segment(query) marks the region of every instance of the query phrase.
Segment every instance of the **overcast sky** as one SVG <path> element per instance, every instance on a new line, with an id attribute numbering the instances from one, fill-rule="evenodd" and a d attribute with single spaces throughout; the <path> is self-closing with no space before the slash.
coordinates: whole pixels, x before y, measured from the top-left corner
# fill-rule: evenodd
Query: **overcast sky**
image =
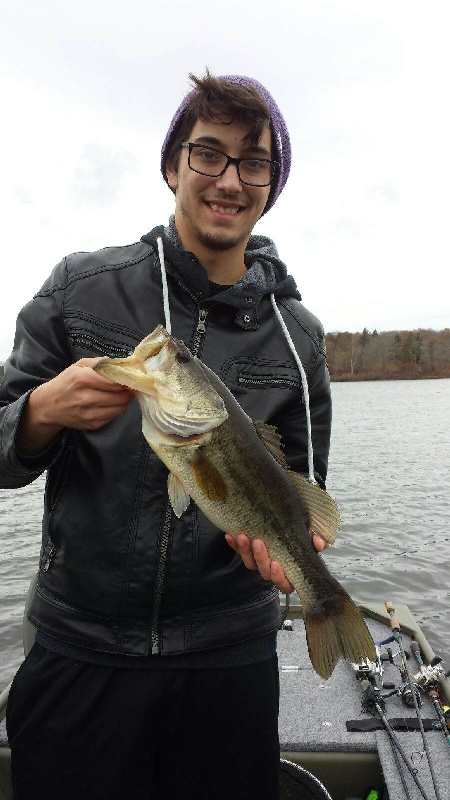
<path id="1" fill-rule="evenodd" d="M 2 102 L 1 148 L 2 298 L 0 321 L 0 360 L 11 352 L 16 313 L 40 287 L 55 264 L 67 253 L 136 241 L 145 231 L 169 219 L 174 199 L 159 173 L 159 153 L 170 119 L 188 87 L 188 72 L 240 73 L 256 77 L 272 92 L 286 119 L 292 140 L 293 166 L 288 183 L 275 206 L 255 229 L 272 237 L 297 282 L 306 306 L 321 318 L 326 330 L 384 330 L 425 327 L 439 329 L 450 326 L 449 274 L 450 148 L 449 84 L 450 64 L 446 2 L 435 0 L 334 0 L 226 0 L 146 0 L 79 0 L 71 4 L 57 0 L 0 1 L 0 87 Z"/>

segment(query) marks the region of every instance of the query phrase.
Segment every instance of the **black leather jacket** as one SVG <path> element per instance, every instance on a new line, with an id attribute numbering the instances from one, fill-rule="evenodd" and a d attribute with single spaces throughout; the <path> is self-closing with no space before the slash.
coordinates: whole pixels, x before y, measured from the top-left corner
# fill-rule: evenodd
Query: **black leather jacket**
<path id="1" fill-rule="evenodd" d="M 7 362 L 0 392 L 0 487 L 8 488 L 26 485 L 47 469 L 42 545 L 37 588 L 29 616 L 38 629 L 67 642 L 105 652 L 135 655 L 181 653 L 248 640 L 275 629 L 279 620 L 278 591 L 256 572 L 249 571 L 193 502 L 179 520 L 174 517 L 167 499 L 167 471 L 142 437 L 138 402 L 133 400 L 125 414 L 96 432 L 67 430 L 42 455 L 22 459 L 15 450 L 15 434 L 28 393 L 81 357 L 100 355 L 125 356 L 160 322 L 164 322 L 160 266 L 154 241 L 161 227 L 131 246 L 109 248 L 93 253 L 77 253 L 62 260 L 37 296 L 20 313 L 13 353 Z M 169 286 L 173 334 L 183 340 L 225 382 L 250 417 L 275 423 L 283 436 L 288 463 L 298 471 L 307 472 L 306 424 L 298 371 L 273 311 L 268 293 L 273 291 L 308 376 L 316 475 L 323 485 L 326 476 L 331 414 L 329 383 L 321 324 L 301 304 L 295 285 L 266 239 L 252 236 L 245 281 L 210 298 L 206 274 L 195 258 L 164 239 Z"/>

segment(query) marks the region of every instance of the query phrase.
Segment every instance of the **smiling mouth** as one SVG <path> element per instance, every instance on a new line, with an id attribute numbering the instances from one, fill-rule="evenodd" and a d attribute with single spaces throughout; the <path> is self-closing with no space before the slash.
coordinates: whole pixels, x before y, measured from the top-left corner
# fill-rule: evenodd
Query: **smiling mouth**
<path id="1" fill-rule="evenodd" d="M 219 203 L 209 202 L 211 201 L 205 201 L 206 205 L 208 205 L 211 209 L 213 211 L 217 213 L 225 214 L 234 216 L 243 210 L 243 207 L 236 205 L 224 206 Z"/>

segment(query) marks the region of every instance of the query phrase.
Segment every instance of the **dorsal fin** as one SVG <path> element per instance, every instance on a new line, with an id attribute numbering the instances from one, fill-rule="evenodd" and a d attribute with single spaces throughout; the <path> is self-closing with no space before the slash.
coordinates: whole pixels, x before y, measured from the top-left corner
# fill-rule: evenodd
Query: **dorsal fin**
<path id="1" fill-rule="evenodd" d="M 330 495 L 318 485 L 310 482 L 307 477 L 293 471 L 289 471 L 289 476 L 297 489 L 300 496 L 307 510 L 309 518 L 309 528 L 311 532 L 318 534 L 327 541 L 330 545 L 334 543 L 340 528 L 340 515 L 337 505 Z"/>
<path id="2" fill-rule="evenodd" d="M 261 441 L 276 461 L 282 466 L 287 469 L 288 467 L 285 457 L 282 451 L 282 438 L 276 427 L 263 421 L 257 420 L 253 422 L 254 429 Z"/>

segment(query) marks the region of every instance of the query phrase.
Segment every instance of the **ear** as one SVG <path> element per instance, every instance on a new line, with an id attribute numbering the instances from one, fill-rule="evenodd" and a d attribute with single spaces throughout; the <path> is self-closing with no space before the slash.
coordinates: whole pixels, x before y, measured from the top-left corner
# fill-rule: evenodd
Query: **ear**
<path id="1" fill-rule="evenodd" d="M 178 174 L 176 168 L 172 162 L 167 162 L 166 167 L 166 175 L 168 183 L 171 189 L 175 192 L 178 187 Z"/>

